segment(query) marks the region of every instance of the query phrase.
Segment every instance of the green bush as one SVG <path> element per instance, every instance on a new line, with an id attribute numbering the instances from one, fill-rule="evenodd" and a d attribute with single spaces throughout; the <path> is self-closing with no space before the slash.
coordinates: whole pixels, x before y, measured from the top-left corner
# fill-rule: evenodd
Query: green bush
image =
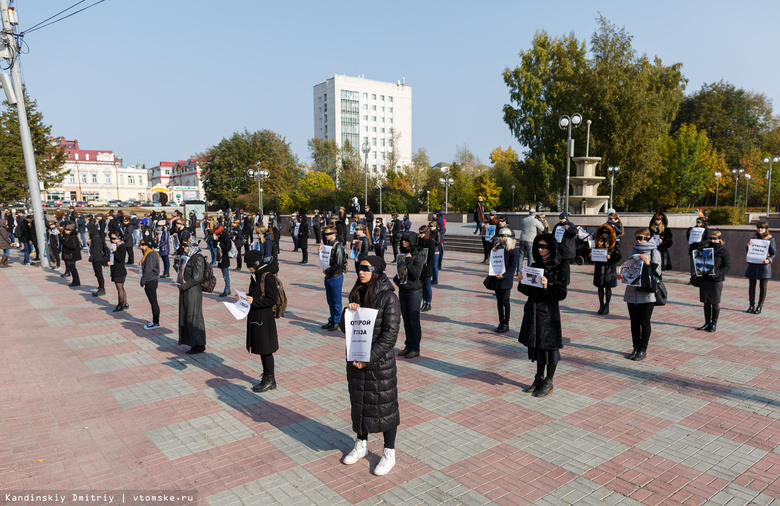
<path id="1" fill-rule="evenodd" d="M 309 202 L 310 211 L 317 209 L 327 211 L 332 210 L 335 206 L 344 207 L 348 215 L 352 196 L 347 190 L 339 189 L 320 188 L 311 192 Z"/>
<path id="2" fill-rule="evenodd" d="M 665 210 L 666 214 L 687 213 L 696 213 L 698 209 L 690 208 L 672 208 Z"/>
<path id="3" fill-rule="evenodd" d="M 745 207 L 722 206 L 715 208 L 709 208 L 707 212 L 710 224 L 723 226 L 730 225 L 742 225 L 746 224 Z"/>
<path id="4" fill-rule="evenodd" d="M 396 212 L 401 214 L 406 213 L 417 213 L 420 209 L 420 204 L 416 197 L 403 190 L 386 188 L 382 188 L 382 204 L 381 208 L 382 212 L 386 214 Z M 380 207 L 379 189 L 375 188 L 369 192 L 369 204 L 374 213 L 379 213 Z"/>

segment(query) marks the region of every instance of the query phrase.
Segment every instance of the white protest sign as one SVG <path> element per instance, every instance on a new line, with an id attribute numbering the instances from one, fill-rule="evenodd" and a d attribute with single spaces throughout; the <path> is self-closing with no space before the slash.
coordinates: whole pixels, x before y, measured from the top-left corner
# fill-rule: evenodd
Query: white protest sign
<path id="1" fill-rule="evenodd" d="M 506 270 L 504 260 L 504 252 L 503 248 L 498 250 L 491 250 L 489 269 L 489 276 L 496 276 L 504 274 L 505 270 Z"/>
<path id="2" fill-rule="evenodd" d="M 250 306 L 247 300 L 246 293 L 236 290 L 239 300 L 233 303 L 227 302 L 223 302 L 233 316 L 238 320 L 242 319 L 247 316 L 250 309 Z"/>
<path id="3" fill-rule="evenodd" d="M 347 309 L 344 314 L 345 320 L 347 359 L 349 361 L 369 362 L 371 355 L 371 347 L 375 322 L 379 310 L 368 308 L 360 308 L 356 310 Z"/>
<path id="4" fill-rule="evenodd" d="M 330 264 L 330 257 L 333 247 L 329 245 L 323 245 L 320 250 L 319 255 L 319 266 L 321 270 L 325 270 L 329 268 Z"/>
<path id="5" fill-rule="evenodd" d="M 596 248 L 591 250 L 591 258 L 593 262 L 607 262 L 608 260 L 607 256 L 609 250 L 605 249 Z"/>
<path id="6" fill-rule="evenodd" d="M 294 235 L 297 236 L 299 235 L 299 231 L 300 229 L 301 223 L 296 223 L 295 226 L 294 231 Z"/>
<path id="7" fill-rule="evenodd" d="M 747 263 L 756 264 L 762 264 L 768 258 L 770 241 L 768 240 L 751 239 L 748 248 L 746 259 Z"/>
<path id="8" fill-rule="evenodd" d="M 557 243 L 561 243 L 564 235 L 565 231 L 564 227 L 560 226 L 555 228 L 554 236 Z"/>
<path id="9" fill-rule="evenodd" d="M 701 242 L 703 234 L 705 229 L 701 227 L 693 227 L 690 232 L 689 239 L 689 244 L 692 244 Z"/>
<path id="10" fill-rule="evenodd" d="M 542 288 L 542 283 L 541 279 L 544 275 L 544 269 L 540 268 L 536 268 L 525 265 L 522 268 L 522 276 L 521 284 Z"/>

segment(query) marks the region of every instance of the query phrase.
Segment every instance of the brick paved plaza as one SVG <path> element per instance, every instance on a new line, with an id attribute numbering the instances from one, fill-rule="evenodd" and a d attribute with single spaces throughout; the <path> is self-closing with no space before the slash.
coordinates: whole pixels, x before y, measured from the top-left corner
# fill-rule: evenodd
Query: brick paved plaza
<path id="1" fill-rule="evenodd" d="M 495 297 L 481 286 L 487 269 L 476 255 L 447 252 L 430 313 L 423 313 L 422 357 L 399 361 L 400 424 L 395 469 L 383 478 L 369 473 L 379 460 L 382 438 L 369 437 L 369 458 L 347 468 L 338 461 L 353 444 L 345 372 L 343 335 L 319 330 L 328 313 L 317 261 L 301 267 L 287 237 L 279 263 L 289 299 L 288 315 L 278 323 L 281 349 L 275 356 L 279 389 L 259 396 L 249 390 L 261 375 L 260 359 L 245 351 L 245 321 L 236 321 L 216 296 L 223 286 L 219 274 L 216 293 L 203 297 L 208 339 L 206 354 L 191 356 L 176 341 L 178 294 L 169 279 L 160 284 L 161 330 L 144 331 L 151 312 L 133 267 L 127 277 L 130 310 L 114 315 L 115 289 L 106 277 L 108 297 L 92 298 L 94 277 L 87 261 L 78 262 L 83 286 L 72 290 L 58 272 L 18 265 L 19 251 L 14 249 L 13 268 L 0 270 L 2 444 L 0 464 L 0 503 L 6 504 L 5 494 L 38 491 L 197 491 L 199 504 L 512 504 L 742 504 L 780 503 L 780 284 L 771 282 L 763 315 L 747 315 L 747 282 L 739 271 L 727 280 L 717 333 L 695 331 L 704 319 L 697 288 L 685 285 L 682 273 L 667 273 L 671 304 L 657 310 L 647 359 L 638 363 L 622 358 L 631 348 L 627 311 L 618 287 L 609 316 L 600 316 L 590 266 L 574 267 L 569 294 L 562 307 L 565 346 L 551 397 L 537 398 L 521 392 L 536 370 L 517 340 L 525 297 L 514 291 L 510 334 L 498 334 Z M 246 290 L 249 276 L 247 271 L 230 273 L 233 287 Z M 345 296 L 356 277 L 350 271 L 344 285 Z"/>

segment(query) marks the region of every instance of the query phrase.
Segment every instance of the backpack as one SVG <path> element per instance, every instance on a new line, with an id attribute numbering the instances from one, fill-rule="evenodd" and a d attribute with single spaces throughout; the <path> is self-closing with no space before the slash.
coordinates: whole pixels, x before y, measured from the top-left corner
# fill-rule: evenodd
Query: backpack
<path id="1" fill-rule="evenodd" d="M 203 292 L 213 292 L 217 281 L 212 268 L 209 262 L 204 255 L 200 255 L 203 257 L 205 266 L 204 273 L 204 277 L 201 283 L 201 288 Z"/>
<path id="2" fill-rule="evenodd" d="M 260 280 L 261 296 L 265 297 L 265 279 L 267 275 L 273 276 L 277 286 L 277 302 L 272 306 L 273 314 L 276 319 L 283 317 L 287 306 L 287 299 L 282 282 L 274 273 L 266 272 L 261 276 Z"/>

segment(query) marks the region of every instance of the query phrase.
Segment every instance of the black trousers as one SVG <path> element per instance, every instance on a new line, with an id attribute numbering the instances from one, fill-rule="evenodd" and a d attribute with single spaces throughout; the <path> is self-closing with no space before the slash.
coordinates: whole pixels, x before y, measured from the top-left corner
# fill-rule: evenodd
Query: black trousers
<path id="1" fill-rule="evenodd" d="M 98 282 L 98 289 L 104 290 L 104 285 L 105 285 L 103 273 L 103 266 L 102 262 L 92 262 L 94 274 Z"/>
<path id="2" fill-rule="evenodd" d="M 302 262 L 308 262 L 308 248 L 306 243 L 304 242 L 300 242 L 299 245 L 302 255 Z"/>
<path id="3" fill-rule="evenodd" d="M 384 442 L 384 448 L 393 449 L 395 448 L 395 444 L 397 433 L 397 427 L 387 431 L 383 432 Z M 363 434 L 358 434 L 357 438 L 365 441 L 368 437 L 368 433 Z"/>
<path id="4" fill-rule="evenodd" d="M 127 253 L 126 261 L 126 265 L 133 265 L 135 264 L 134 259 L 134 245 L 128 245 L 126 248 L 126 255 Z"/>
<path id="5" fill-rule="evenodd" d="M 76 262 L 66 261 L 66 271 L 71 273 L 72 279 L 72 283 L 76 285 L 80 285 L 80 280 L 78 272 L 76 265 Z"/>
<path id="6" fill-rule="evenodd" d="M 158 281 L 147 281 L 144 286 L 144 290 L 149 301 L 152 310 L 153 320 L 152 320 L 154 324 L 159 325 L 160 310 L 159 305 L 157 299 L 157 293 Z"/>
<path id="7" fill-rule="evenodd" d="M 509 324 L 511 308 L 510 300 L 511 288 L 507 289 L 496 289 L 495 291 L 497 302 L 499 321 L 500 324 Z"/>
<path id="8" fill-rule="evenodd" d="M 651 333 L 651 321 L 654 308 L 654 302 L 638 304 L 627 303 L 630 319 L 633 348 L 642 351 L 646 351 L 648 346 Z"/>
<path id="9" fill-rule="evenodd" d="M 399 249 L 400 241 L 391 241 L 391 243 L 393 251 L 393 257 L 392 261 L 394 262 L 397 257 L 399 253 Z"/>

